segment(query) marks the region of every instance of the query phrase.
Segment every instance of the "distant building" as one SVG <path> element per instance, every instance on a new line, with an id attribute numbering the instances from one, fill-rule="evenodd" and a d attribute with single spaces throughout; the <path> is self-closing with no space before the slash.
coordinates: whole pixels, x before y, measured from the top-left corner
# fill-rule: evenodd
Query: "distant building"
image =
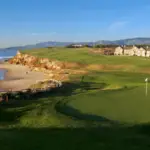
<path id="1" fill-rule="evenodd" d="M 84 46 L 81 44 L 73 44 L 72 47 L 76 48 L 80 48 Z"/>
<path id="2" fill-rule="evenodd" d="M 144 56 L 149 57 L 150 57 L 150 47 L 146 46 L 145 51 L 146 49 L 146 55 Z"/>
<path id="3" fill-rule="evenodd" d="M 146 53 L 146 57 L 150 57 L 150 50 L 147 50 Z"/>
<path id="4" fill-rule="evenodd" d="M 115 51 L 115 49 L 113 48 L 104 48 L 103 50 L 103 54 L 106 55 L 114 55 Z"/>
<path id="5" fill-rule="evenodd" d="M 135 54 L 135 47 L 133 46 L 124 46 L 123 50 L 124 48 L 124 55 L 130 56 L 134 56 Z"/>
<path id="6" fill-rule="evenodd" d="M 115 49 L 115 55 L 119 55 L 134 56 L 140 56 L 145 57 L 146 55 L 146 51 L 143 47 L 139 47 L 132 45 L 134 46 L 120 46 Z"/>
<path id="7" fill-rule="evenodd" d="M 85 46 L 81 44 L 80 44 L 71 44 L 65 47 L 70 48 L 80 48 Z"/>
<path id="8" fill-rule="evenodd" d="M 119 46 L 115 48 L 114 56 L 115 55 L 123 55 L 124 50 L 122 46 Z"/>
<path id="9" fill-rule="evenodd" d="M 146 57 L 146 49 L 142 47 L 140 48 L 141 54 L 142 57 Z"/>

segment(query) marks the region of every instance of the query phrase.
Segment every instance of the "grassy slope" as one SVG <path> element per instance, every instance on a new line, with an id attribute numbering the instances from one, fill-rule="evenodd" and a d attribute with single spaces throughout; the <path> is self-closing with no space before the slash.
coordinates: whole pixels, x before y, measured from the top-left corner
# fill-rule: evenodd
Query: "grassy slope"
<path id="1" fill-rule="evenodd" d="M 116 64 L 114 65 L 119 64 L 117 65 L 123 64 L 130 65 L 131 63 L 136 66 L 142 67 L 146 67 L 149 65 L 150 61 L 150 59 L 146 59 L 141 57 L 127 57 L 121 56 L 123 57 L 111 56 L 102 56 L 89 53 L 90 48 L 80 48 L 76 49 L 66 48 L 49 48 L 45 48 L 41 49 L 25 50 L 22 52 L 27 53 L 35 56 L 47 58 L 60 60 L 62 61 L 77 62 L 89 64 Z"/>
<path id="2" fill-rule="evenodd" d="M 143 104 L 141 99 L 144 94 L 144 88 L 143 79 L 148 76 L 148 74 L 138 73 L 134 73 L 132 69 L 131 72 L 124 72 L 120 71 L 116 72 L 104 72 L 100 71 L 94 72 L 91 71 L 84 79 L 84 83 L 80 83 L 81 75 L 72 77 L 72 83 L 66 84 L 64 88 L 56 92 L 43 94 L 36 97 L 32 97 L 31 100 L 16 100 L 9 105 L 1 105 L 0 110 L 0 142 L 2 150 L 23 150 L 27 149 L 36 150 L 41 149 L 45 150 L 50 149 L 72 149 L 76 150 L 85 149 L 93 149 L 97 150 L 102 149 L 123 149 L 149 149 L 150 145 L 150 139 L 149 137 L 150 133 L 149 126 L 138 125 L 131 127 L 113 124 L 106 118 L 124 121 L 131 121 L 134 119 L 139 122 L 144 122 L 149 120 L 149 97 L 145 98 Z M 147 59 L 135 57 L 124 57 L 102 56 L 90 55 L 86 49 L 66 49 L 62 48 L 60 49 L 44 49 L 29 51 L 23 51 L 26 53 L 41 57 L 45 57 L 62 60 L 92 64 L 132 64 L 136 68 L 140 69 L 149 67 L 150 59 Z M 85 119 L 100 119 L 95 114 L 105 117 L 103 118 L 100 117 L 101 122 L 90 121 Z M 64 115 L 56 111 L 55 108 L 61 112 L 62 111 L 68 115 Z M 72 118 L 71 115 L 75 115 L 76 114 L 79 119 Z M 75 111 L 73 111 L 69 108 L 79 108 Z M 106 91 L 101 91 L 102 87 L 107 89 Z M 115 90 L 107 90 L 112 87 Z M 90 112 L 94 115 L 86 115 Z M 116 90 L 115 88 L 123 89 L 121 90 Z M 66 112 L 64 111 L 64 107 L 68 111 Z M 81 114 L 81 111 L 86 114 L 85 115 Z M 83 118 L 86 120 L 78 120 Z"/>

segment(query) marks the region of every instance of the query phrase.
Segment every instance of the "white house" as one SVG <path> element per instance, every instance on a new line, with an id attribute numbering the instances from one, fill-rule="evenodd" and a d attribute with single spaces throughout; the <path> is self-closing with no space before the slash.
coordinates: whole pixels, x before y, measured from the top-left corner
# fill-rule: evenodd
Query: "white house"
<path id="1" fill-rule="evenodd" d="M 139 49 L 137 49 L 135 53 L 135 56 L 141 56 L 141 50 Z"/>
<path id="2" fill-rule="evenodd" d="M 135 46 L 134 47 L 133 45 L 132 50 L 134 50 L 134 55 L 136 56 L 141 55 L 141 53 L 139 47 Z"/>
<path id="3" fill-rule="evenodd" d="M 120 47 L 116 47 L 115 50 L 114 55 L 123 55 L 123 51 L 124 51 L 123 47 L 119 46 Z"/>
<path id="4" fill-rule="evenodd" d="M 141 56 L 144 57 L 146 56 L 146 50 L 142 47 L 140 48 Z"/>
<path id="5" fill-rule="evenodd" d="M 146 57 L 150 57 L 150 50 L 147 50 L 146 53 Z"/>
<path id="6" fill-rule="evenodd" d="M 145 57 L 146 55 L 146 49 L 142 47 L 138 48 L 137 49 L 135 52 L 135 55 L 138 56 L 140 56 Z"/>
<path id="7" fill-rule="evenodd" d="M 148 46 L 145 48 L 146 52 L 146 57 L 150 57 L 150 48 Z"/>
<path id="8" fill-rule="evenodd" d="M 124 46 L 124 55 L 133 56 L 135 55 L 135 47 L 133 46 L 134 47 L 128 46 Z"/>

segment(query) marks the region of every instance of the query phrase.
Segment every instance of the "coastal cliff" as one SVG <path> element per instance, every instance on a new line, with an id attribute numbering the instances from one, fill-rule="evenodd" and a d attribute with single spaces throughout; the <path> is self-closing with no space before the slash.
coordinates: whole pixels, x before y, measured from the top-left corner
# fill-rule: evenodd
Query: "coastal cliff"
<path id="1" fill-rule="evenodd" d="M 70 62 L 63 62 L 55 60 L 50 60 L 47 58 L 40 58 L 35 56 L 27 55 L 29 54 L 24 54 L 18 51 L 16 55 L 11 59 L 8 62 L 11 64 L 21 65 L 29 67 L 31 71 L 38 71 L 43 72 L 48 75 L 50 79 L 53 79 L 61 81 L 68 80 L 69 73 L 70 74 L 83 74 L 84 72 L 83 70 L 79 70 L 79 68 L 83 67 L 82 64 Z"/>
<path id="2" fill-rule="evenodd" d="M 63 66 L 63 64 L 58 61 L 50 61 L 49 59 L 45 58 L 37 58 L 37 57 L 26 54 L 23 54 L 18 51 L 16 55 L 17 56 L 15 56 L 11 59 L 9 61 L 10 64 L 18 64 L 27 66 L 33 69 L 36 68 L 43 68 L 49 70 L 60 70 Z"/>
<path id="3" fill-rule="evenodd" d="M 52 61 L 47 58 L 40 58 L 26 54 L 22 54 L 22 53 L 18 51 L 16 55 L 17 56 L 15 56 L 8 61 L 11 64 L 21 65 L 26 66 L 30 68 L 30 71 L 38 71 L 43 72 L 47 75 L 48 75 L 50 79 L 61 80 L 66 80 L 66 77 L 67 79 L 65 72 L 64 74 L 65 63 L 60 62 L 55 60 L 54 62 L 54 60 Z"/>

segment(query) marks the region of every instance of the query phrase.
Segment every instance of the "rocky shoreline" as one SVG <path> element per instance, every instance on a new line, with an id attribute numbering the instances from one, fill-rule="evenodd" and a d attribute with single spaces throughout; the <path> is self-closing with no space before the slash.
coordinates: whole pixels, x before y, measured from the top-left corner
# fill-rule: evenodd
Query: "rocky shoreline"
<path id="1" fill-rule="evenodd" d="M 56 62 L 52 61 L 51 63 L 47 58 L 43 59 L 36 58 L 36 57 L 25 54 L 20 54 L 22 53 L 18 52 L 17 55 L 7 61 L 7 63 L 1 63 L 0 66 L 1 69 L 7 70 L 5 74 L 5 76 L 4 80 L 1 80 L 0 83 L 0 88 L 4 90 L 2 91 L 20 91 L 28 89 L 35 90 L 33 91 L 37 90 L 35 88 L 44 90 L 48 90 L 51 88 L 59 87 L 62 86 L 62 82 L 56 78 L 56 75 L 62 76 L 63 78 L 63 69 L 61 69 L 60 65 L 56 65 Z"/>
<path id="2" fill-rule="evenodd" d="M 30 71 L 42 72 L 46 75 L 51 79 L 53 79 L 63 81 L 68 79 L 68 73 L 65 71 L 68 69 L 71 67 L 72 67 L 73 63 L 69 64 L 69 63 L 62 62 L 54 60 L 50 60 L 47 58 L 40 58 L 26 54 L 23 54 L 18 51 L 16 55 L 16 56 L 11 59 L 8 60 L 8 63 L 18 65 L 26 66 L 28 67 Z"/>
<path id="3" fill-rule="evenodd" d="M 69 75 L 72 74 L 85 74 L 85 70 L 79 69 L 81 66 L 81 64 L 75 63 L 62 62 L 54 60 L 50 60 L 47 58 L 40 58 L 26 54 L 23 54 L 18 51 L 17 54 L 6 62 L 2 64 L 0 64 L 0 68 L 8 70 L 7 71 L 4 80 L 0 81 L 0 88 L 4 89 L 4 95 L 6 95 L 12 93 L 16 93 L 14 94 L 20 93 L 20 92 L 25 94 L 26 92 L 28 95 L 30 90 L 30 94 L 35 94 L 35 93 L 51 91 L 51 90 L 59 88 L 62 86 L 62 82 L 70 80 L 69 79 Z"/>

